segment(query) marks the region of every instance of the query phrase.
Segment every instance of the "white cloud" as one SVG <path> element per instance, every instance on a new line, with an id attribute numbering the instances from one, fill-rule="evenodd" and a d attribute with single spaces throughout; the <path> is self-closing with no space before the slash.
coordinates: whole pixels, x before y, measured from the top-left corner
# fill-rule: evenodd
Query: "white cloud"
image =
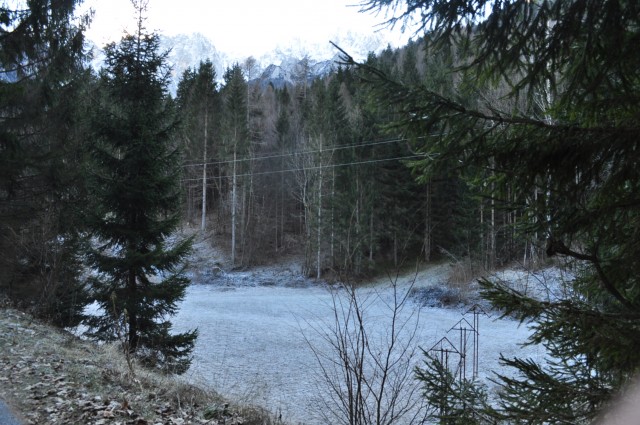
<path id="1" fill-rule="evenodd" d="M 380 28 L 376 26 L 385 20 L 383 15 L 358 13 L 357 0 L 280 0 L 276 1 L 254 0 L 233 1 L 219 0 L 149 0 L 147 29 L 170 35 L 199 32 L 207 36 L 219 50 L 235 57 L 259 56 L 279 46 L 286 47 L 294 40 L 299 39 L 314 43 L 327 43 L 337 35 L 348 31 L 371 34 Z M 132 31 L 135 26 L 135 11 L 129 0 L 86 0 L 81 9 L 93 8 L 95 12 L 94 20 L 88 34 L 89 38 L 101 44 L 119 39 L 125 29 Z M 397 30 L 393 31 L 383 30 L 387 40 L 393 45 L 404 43 L 408 37 Z"/>

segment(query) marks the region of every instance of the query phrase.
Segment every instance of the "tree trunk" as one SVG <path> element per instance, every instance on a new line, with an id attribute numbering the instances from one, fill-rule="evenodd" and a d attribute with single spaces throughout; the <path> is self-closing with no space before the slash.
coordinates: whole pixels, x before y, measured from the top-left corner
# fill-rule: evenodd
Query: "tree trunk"
<path id="1" fill-rule="evenodd" d="M 432 222 L 431 213 L 431 193 L 432 189 L 431 180 L 429 180 L 426 185 L 425 215 L 425 224 L 424 245 L 424 249 L 425 261 L 428 262 L 430 261 L 431 247 L 431 220 Z"/>
<path id="2" fill-rule="evenodd" d="M 335 211 L 334 207 L 335 199 L 335 168 L 332 168 L 331 195 L 331 232 L 330 249 L 331 267 L 333 268 L 335 265 Z"/>
<path id="3" fill-rule="evenodd" d="M 316 279 L 320 279 L 321 273 L 321 238 L 322 216 L 322 188 L 323 180 L 322 157 L 322 138 L 320 138 L 320 157 L 319 178 L 318 187 L 317 224 L 317 242 L 316 275 Z"/>
<path id="4" fill-rule="evenodd" d="M 202 200 L 201 223 L 201 231 L 204 235 L 206 228 L 206 203 L 207 199 L 206 197 L 207 175 L 207 152 L 208 112 L 208 105 L 206 105 L 205 108 L 204 136 L 203 151 L 203 171 L 202 194 Z"/>
<path id="5" fill-rule="evenodd" d="M 488 269 L 487 258 L 486 247 L 484 221 L 484 200 L 480 198 L 480 205 L 479 209 L 480 217 L 480 239 L 481 257 L 482 263 L 485 269 Z"/>
<path id="6" fill-rule="evenodd" d="M 369 221 L 369 254 L 368 258 L 370 263 L 374 262 L 373 261 L 374 241 L 374 209 L 372 204 L 371 207 Z"/>
<path id="7" fill-rule="evenodd" d="M 362 248 L 361 239 L 362 235 L 361 222 L 362 200 L 362 193 L 360 181 L 359 176 L 356 179 L 356 192 L 357 196 L 356 203 L 356 208 L 355 221 L 356 227 L 355 231 L 356 239 L 354 248 L 355 264 L 355 273 L 360 275 L 361 271 L 362 254 L 361 252 Z"/>
<path id="8" fill-rule="evenodd" d="M 398 264 L 398 244 L 397 233 L 398 232 L 394 231 L 393 242 L 393 252 L 394 264 L 394 268 L 397 268 Z"/>
<path id="9" fill-rule="evenodd" d="M 280 241 L 283 237 L 282 231 L 279 232 L 281 223 L 281 219 L 279 215 L 279 208 L 283 205 L 284 191 L 284 173 L 280 172 L 280 185 L 277 192 L 275 206 L 275 251 L 278 252 L 279 251 Z M 284 165 L 283 156 L 280 159 L 280 170 L 283 170 Z M 284 150 L 281 150 L 281 155 L 284 155 Z M 282 215 L 284 215 L 284 211 L 282 211 Z M 284 226 L 282 222 L 282 229 Z"/>
<path id="10" fill-rule="evenodd" d="M 496 248 L 496 228 L 495 205 L 495 194 L 491 200 L 491 222 L 490 245 L 490 266 L 492 271 L 495 268 L 497 259 Z"/>
<path id="11" fill-rule="evenodd" d="M 242 265 L 244 262 L 244 255 L 246 243 L 246 227 L 245 229 L 247 218 L 247 193 L 246 180 L 243 178 L 239 209 L 240 211 L 240 243 L 239 243 L 241 251 L 240 264 Z"/>
<path id="12" fill-rule="evenodd" d="M 237 165 L 236 161 L 237 155 L 235 145 L 234 146 L 233 164 L 232 187 L 232 192 L 231 215 L 231 230 L 232 234 L 231 243 L 231 261 L 232 265 L 235 265 L 236 239 L 236 220 L 237 198 Z"/>
<path id="13" fill-rule="evenodd" d="M 125 318 L 128 318 L 128 348 L 129 352 L 135 352 L 138 344 L 138 330 L 137 313 L 134 307 L 137 302 L 136 300 L 137 296 L 136 294 L 137 290 L 135 270 L 130 269 L 128 279 L 128 298 L 126 304 L 129 308 L 123 313 L 126 314 Z"/>
<path id="14" fill-rule="evenodd" d="M 303 191 L 302 195 L 303 203 L 303 217 L 302 221 L 301 226 L 303 225 L 305 234 L 305 254 L 304 269 L 303 271 L 306 276 L 311 270 L 311 260 L 310 258 L 312 254 L 311 243 L 311 208 L 309 196 L 307 189 L 307 175 L 305 170 L 303 185 Z"/>

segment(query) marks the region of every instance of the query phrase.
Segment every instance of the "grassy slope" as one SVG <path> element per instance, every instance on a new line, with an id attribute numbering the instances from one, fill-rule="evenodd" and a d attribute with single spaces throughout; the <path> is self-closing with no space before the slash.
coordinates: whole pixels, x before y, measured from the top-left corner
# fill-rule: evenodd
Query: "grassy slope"
<path id="1" fill-rule="evenodd" d="M 184 383 L 177 378 L 168 377 L 133 366 L 133 375 L 117 346 L 99 346 L 79 339 L 70 334 L 33 320 L 30 316 L 18 311 L 0 307 L 0 395 L 20 417 L 27 424 L 220 424 L 273 424 L 272 420 L 264 412 L 250 408 L 227 408 L 225 401 L 217 395 Z"/>

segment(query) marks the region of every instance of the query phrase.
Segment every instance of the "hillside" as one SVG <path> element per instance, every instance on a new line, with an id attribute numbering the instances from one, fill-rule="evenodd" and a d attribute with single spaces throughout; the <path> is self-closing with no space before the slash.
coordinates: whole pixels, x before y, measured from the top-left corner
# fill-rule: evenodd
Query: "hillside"
<path id="1" fill-rule="evenodd" d="M 36 321 L 26 314 L 6 307 L 0 307 L 0 396 L 24 424 L 202 424 L 274 424 L 266 414 L 258 409 L 237 407 L 232 408 L 215 393 L 182 383 L 180 379 L 149 372 L 134 366 L 132 375 L 123 356 L 116 345 L 100 346 L 81 340 L 70 334 Z"/>

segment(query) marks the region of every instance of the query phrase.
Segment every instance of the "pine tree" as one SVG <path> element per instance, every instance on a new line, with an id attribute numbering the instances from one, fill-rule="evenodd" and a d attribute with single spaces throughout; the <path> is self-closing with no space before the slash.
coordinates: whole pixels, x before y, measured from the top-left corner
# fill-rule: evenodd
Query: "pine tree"
<path id="1" fill-rule="evenodd" d="M 238 191 L 239 187 L 238 176 L 248 172 L 248 162 L 245 158 L 249 155 L 249 149 L 246 95 L 247 85 L 240 64 L 236 64 L 231 68 L 227 69 L 224 76 L 225 85 L 221 91 L 223 106 L 222 128 L 223 140 L 230 165 L 226 174 L 231 176 L 231 234 L 231 263 L 236 264 L 238 218 L 238 212 L 246 206 L 241 204 Z M 248 179 L 242 179 L 243 184 Z"/>
<path id="2" fill-rule="evenodd" d="M 365 259 L 367 255 L 367 249 L 370 245 L 369 228 L 371 212 L 371 187 L 367 170 L 360 166 L 345 165 L 363 160 L 363 149 L 354 147 L 357 143 L 356 134 L 350 121 L 346 102 L 351 102 L 349 90 L 346 83 L 349 74 L 348 70 L 339 69 L 337 73 L 326 82 L 313 85 L 322 89 L 316 96 L 317 110 L 310 115 L 318 121 L 316 126 L 326 140 L 325 147 L 326 151 L 324 161 L 332 166 L 326 170 L 328 184 L 327 211 L 328 236 L 333 267 L 341 272 L 350 273 L 362 273 L 368 269 Z"/>
<path id="3" fill-rule="evenodd" d="M 88 18 L 82 17 L 74 22 L 74 10 L 79 1 L 71 0 L 55 2 L 40 0 L 36 1 L 3 3 L 0 9 L 0 277 L 0 291 L 5 292 L 19 305 L 27 305 L 39 315 L 61 326 L 74 326 L 79 322 L 86 299 L 79 276 L 81 271 L 79 252 L 82 241 L 77 213 L 84 194 L 80 174 L 82 169 L 81 126 L 82 92 L 85 78 L 82 68 L 83 31 Z"/>
<path id="4" fill-rule="evenodd" d="M 286 86 L 281 90 L 276 91 L 276 102 L 279 113 L 275 124 L 275 128 L 277 140 L 276 145 L 278 154 L 277 163 L 274 168 L 280 171 L 277 175 L 278 183 L 274 184 L 277 188 L 276 205 L 275 245 L 278 252 L 284 245 L 285 237 L 285 224 L 287 216 L 292 216 L 288 212 L 295 209 L 295 202 L 291 197 L 288 188 L 293 186 L 290 173 L 283 172 L 290 164 L 286 156 L 293 148 L 293 136 L 292 134 L 293 120 L 291 108 L 292 103 Z"/>
<path id="5" fill-rule="evenodd" d="M 591 421 L 613 395 L 640 367 L 640 288 L 637 277 L 640 273 L 640 204 L 637 200 L 640 178 L 639 156 L 640 112 L 640 49 L 640 4 L 632 1 L 603 0 L 523 1 L 511 2 L 370 0 L 363 9 L 376 10 L 387 5 L 406 6 L 400 20 L 417 11 L 429 40 L 429 50 L 456 47 L 455 76 L 460 82 L 473 82 L 474 98 L 460 94 L 473 87 L 460 85 L 457 93 L 442 94 L 428 87 L 408 87 L 390 80 L 378 70 L 368 69 L 381 94 L 399 105 L 403 116 L 399 121 L 409 134 L 426 139 L 417 146 L 427 159 L 416 165 L 416 172 L 428 177 L 455 163 L 463 169 L 476 168 L 488 178 L 484 196 L 520 218 L 518 229 L 532 241 L 546 240 L 546 253 L 572 261 L 577 272 L 564 299 L 543 302 L 518 293 L 501 284 L 483 280 L 484 296 L 506 313 L 536 324 L 531 342 L 545 345 L 553 361 L 545 366 L 526 359 L 502 359 L 516 370 L 516 377 L 501 376 L 500 409 L 491 417 L 507 423 L 585 423 Z"/>
<path id="6" fill-rule="evenodd" d="M 184 273 L 184 260 L 190 249 L 191 241 L 171 238 L 179 223 L 179 201 L 180 156 L 174 138 L 177 123 L 167 93 L 168 69 L 166 65 L 166 53 L 159 53 L 159 36 L 146 33 L 143 26 L 145 2 L 137 2 L 138 19 L 137 34 L 124 36 L 118 44 L 113 43 L 105 46 L 106 66 L 101 72 L 102 101 L 94 114 L 96 137 L 93 153 L 96 170 L 93 177 L 94 204 L 90 216 L 91 228 L 100 246 L 91 252 L 90 258 L 97 275 L 91 281 L 94 295 L 101 308 L 100 315 L 87 319 L 90 336 L 106 341 L 122 338 L 126 349 L 140 358 L 147 364 L 170 372 L 181 373 L 187 370 L 197 331 L 172 335 L 168 318 L 174 314 L 189 282 Z"/>
<path id="7" fill-rule="evenodd" d="M 200 166 L 193 164 L 188 165 L 191 176 L 199 175 L 202 179 L 201 184 L 201 231 L 204 232 L 206 227 L 208 181 L 215 172 L 214 165 L 208 165 L 212 158 L 216 158 L 211 145 L 214 135 L 215 124 L 219 122 L 219 111 L 217 87 L 215 70 L 211 61 L 206 60 L 193 70 L 189 69 L 185 71 L 178 85 L 177 98 L 182 125 L 182 132 L 187 160 L 200 162 Z"/>

